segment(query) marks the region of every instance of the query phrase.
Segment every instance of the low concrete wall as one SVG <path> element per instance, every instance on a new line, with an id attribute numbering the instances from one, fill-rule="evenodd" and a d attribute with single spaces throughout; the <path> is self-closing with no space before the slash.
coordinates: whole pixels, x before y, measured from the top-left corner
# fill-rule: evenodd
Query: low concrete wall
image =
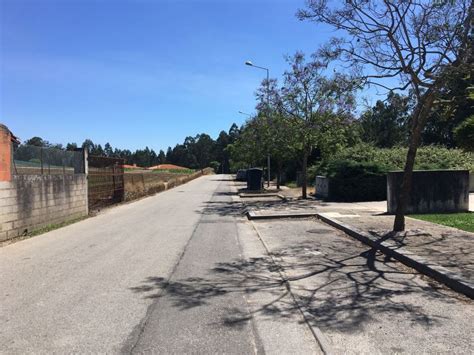
<path id="1" fill-rule="evenodd" d="M 88 215 L 87 196 L 87 181 L 85 173 L 74 175 L 14 175 L 11 181 L 0 181 L 0 241 L 11 239 L 45 226 L 60 223 Z"/>
<path id="2" fill-rule="evenodd" d="M 325 198 L 329 197 L 329 180 L 327 177 L 323 176 L 316 176 L 315 181 L 315 193 L 316 197 Z"/>
<path id="3" fill-rule="evenodd" d="M 414 171 L 412 187 L 406 213 L 426 213 L 449 212 L 466 212 L 469 208 L 469 171 L 465 170 L 433 170 L 429 171 Z M 387 182 L 387 211 L 392 214 L 395 213 L 398 202 L 398 194 L 403 178 L 403 173 L 402 171 L 388 173 Z"/>
<path id="4" fill-rule="evenodd" d="M 125 201 L 129 201 L 160 192 L 183 184 L 203 175 L 211 174 L 214 170 L 207 168 L 191 174 L 184 175 L 170 174 L 163 175 L 160 173 L 125 173 L 124 177 L 125 189 Z"/>

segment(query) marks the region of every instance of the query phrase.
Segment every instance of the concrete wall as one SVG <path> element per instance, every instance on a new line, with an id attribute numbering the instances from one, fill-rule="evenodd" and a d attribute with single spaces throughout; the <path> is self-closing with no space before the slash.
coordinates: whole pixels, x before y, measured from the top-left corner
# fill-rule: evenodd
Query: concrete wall
<path id="1" fill-rule="evenodd" d="M 315 194 L 317 197 L 326 198 L 329 196 L 329 180 L 327 177 L 323 176 L 316 176 L 315 181 Z"/>
<path id="2" fill-rule="evenodd" d="M 413 178 L 412 188 L 407 209 L 407 213 L 426 213 L 449 212 L 466 212 L 469 208 L 469 171 L 465 170 L 434 170 L 430 171 L 414 171 Z M 389 172 L 387 179 L 387 209 L 388 213 L 395 213 L 398 202 L 398 192 L 400 188 L 403 176 L 403 172 Z"/>
<path id="3" fill-rule="evenodd" d="M 11 181 L 0 181 L 0 241 L 11 239 L 45 226 L 64 222 L 88 215 L 87 196 L 87 181 L 85 173 L 75 175 L 14 175 Z"/>

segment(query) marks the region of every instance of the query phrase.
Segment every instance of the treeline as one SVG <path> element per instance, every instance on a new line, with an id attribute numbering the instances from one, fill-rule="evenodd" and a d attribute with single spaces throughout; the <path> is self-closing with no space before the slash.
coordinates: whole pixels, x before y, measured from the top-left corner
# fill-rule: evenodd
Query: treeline
<path id="1" fill-rule="evenodd" d="M 215 140 L 206 133 L 199 134 L 194 137 L 187 136 L 182 144 L 177 144 L 174 148 L 168 147 L 166 154 L 162 149 L 158 153 L 151 149 L 147 146 L 143 149 L 139 149 L 132 151 L 127 149 L 113 148 L 109 142 L 104 145 L 94 143 L 91 139 L 86 139 L 80 146 L 76 143 L 67 143 L 66 145 L 51 143 L 39 137 L 34 137 L 25 141 L 23 144 L 41 147 L 72 151 L 80 148 L 87 149 L 90 155 L 123 158 L 127 164 L 148 167 L 166 163 L 173 164 L 193 169 L 199 169 L 209 167 L 213 168 L 220 173 L 227 173 L 230 171 L 229 154 L 227 150 L 228 145 L 233 144 L 239 136 L 240 129 L 234 122 L 227 133 L 224 129 Z"/>

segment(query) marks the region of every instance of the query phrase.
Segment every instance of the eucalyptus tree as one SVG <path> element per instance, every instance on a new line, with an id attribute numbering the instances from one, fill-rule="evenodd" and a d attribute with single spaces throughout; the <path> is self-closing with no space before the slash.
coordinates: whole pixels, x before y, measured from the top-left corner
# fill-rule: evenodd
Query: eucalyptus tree
<path id="1" fill-rule="evenodd" d="M 335 29 L 339 36 L 334 37 L 319 50 L 319 55 L 329 60 L 337 60 L 340 65 L 356 72 L 367 84 L 376 86 L 390 92 L 411 90 L 416 101 L 411 119 L 410 138 L 399 201 L 393 227 L 394 232 L 405 230 L 405 213 L 411 187 L 413 169 L 417 150 L 420 144 L 421 135 L 438 96 L 448 79 L 459 71 L 472 66 L 472 27 L 474 12 L 474 0 L 437 1 L 431 0 L 352 0 L 330 3 L 326 0 L 307 0 L 306 7 L 298 12 L 298 18 L 325 24 Z"/>

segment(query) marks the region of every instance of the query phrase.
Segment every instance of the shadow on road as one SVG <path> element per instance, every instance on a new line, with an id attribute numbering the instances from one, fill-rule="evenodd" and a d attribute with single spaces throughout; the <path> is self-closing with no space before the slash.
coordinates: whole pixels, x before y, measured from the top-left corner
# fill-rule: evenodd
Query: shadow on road
<path id="1" fill-rule="evenodd" d="M 430 328 L 442 321 L 438 317 L 426 314 L 421 307 L 410 301 L 411 296 L 426 300 L 443 298 L 447 302 L 451 302 L 438 288 L 418 283 L 414 272 L 408 269 L 401 270 L 400 266 L 374 250 L 370 249 L 360 253 L 354 253 L 349 250 L 341 252 L 340 246 L 336 242 L 330 251 L 326 246 L 323 254 L 316 243 L 298 243 L 298 245 L 274 251 L 272 256 L 219 263 L 212 268 L 205 277 L 191 277 L 179 280 L 168 281 L 161 277 L 148 277 L 141 285 L 132 288 L 132 292 L 143 293 L 145 298 L 158 298 L 165 297 L 171 300 L 173 305 L 183 311 L 195 307 L 202 307 L 212 303 L 214 298 L 233 293 L 237 293 L 249 295 L 261 293 L 271 296 L 272 301 L 260 306 L 250 313 L 247 309 L 230 309 L 219 321 L 223 326 L 240 326 L 251 319 L 254 313 L 273 319 L 284 319 L 292 317 L 300 312 L 297 306 L 287 297 L 290 287 L 294 290 L 300 307 L 310 315 L 310 321 L 322 329 L 334 329 L 340 332 L 351 332 L 360 331 L 364 324 L 385 316 L 402 315 L 408 322 Z M 282 280 L 279 272 L 284 269 L 290 271 L 288 280 Z"/>

